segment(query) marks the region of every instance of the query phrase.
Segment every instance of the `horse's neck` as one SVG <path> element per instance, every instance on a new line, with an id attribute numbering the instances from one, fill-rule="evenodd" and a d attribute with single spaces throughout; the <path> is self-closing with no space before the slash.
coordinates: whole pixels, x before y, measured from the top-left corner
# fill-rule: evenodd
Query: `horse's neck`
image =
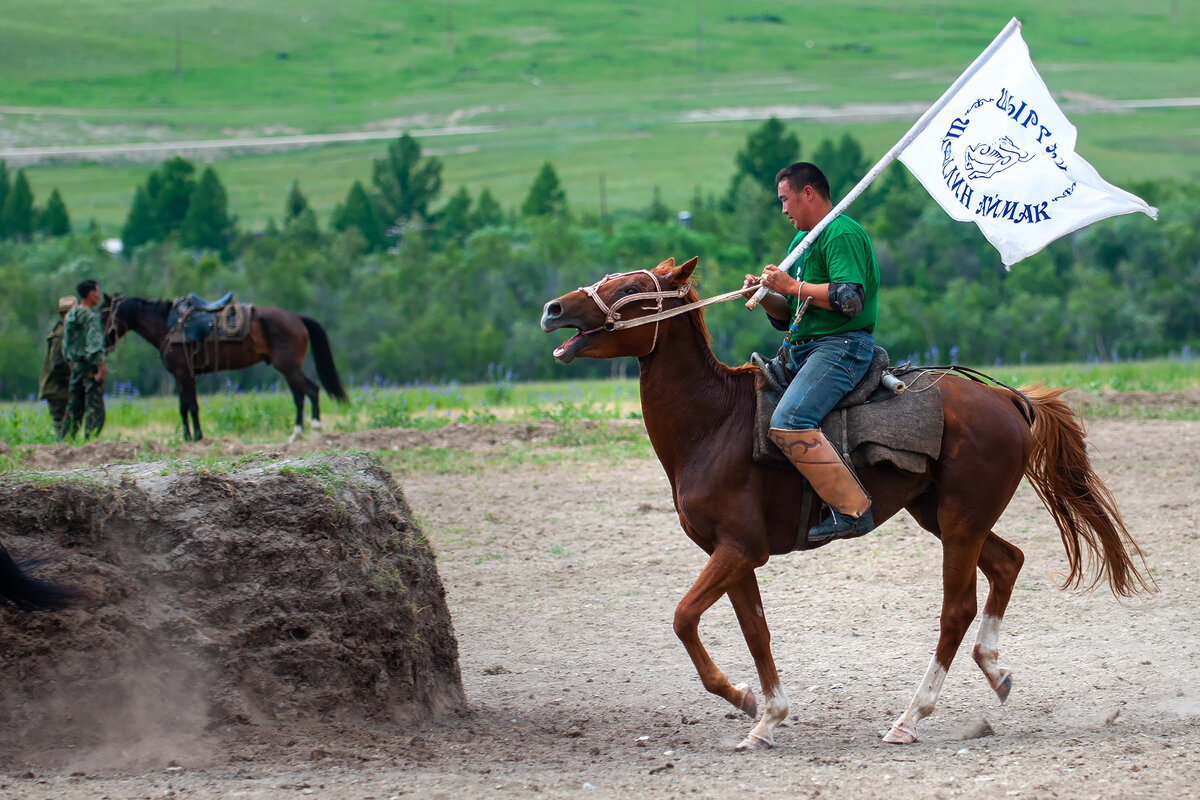
<path id="1" fill-rule="evenodd" d="M 753 384 L 747 375 L 735 373 L 717 360 L 703 334 L 686 315 L 664 323 L 655 351 L 640 360 L 640 390 L 644 424 L 655 450 L 669 474 L 689 452 L 704 445 L 720 427 L 733 423 L 744 416 L 748 426 L 753 422 L 749 412 L 743 414 L 753 403 Z"/>
<path id="2" fill-rule="evenodd" d="M 132 330 L 154 346 L 161 349 L 162 344 L 167 334 L 167 316 L 166 312 L 159 313 L 159 306 L 147 302 L 141 306 L 141 312 L 132 321 L 130 328 Z"/>

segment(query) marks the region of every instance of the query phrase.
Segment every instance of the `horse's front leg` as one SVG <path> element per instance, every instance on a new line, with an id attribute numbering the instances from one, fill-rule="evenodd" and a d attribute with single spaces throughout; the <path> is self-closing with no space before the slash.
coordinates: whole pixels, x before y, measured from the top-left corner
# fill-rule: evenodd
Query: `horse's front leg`
<path id="1" fill-rule="evenodd" d="M 752 570 L 727 592 L 732 603 L 748 647 L 755 662 L 765 700 L 765 708 L 756 726 L 738 746 L 739 750 L 768 748 L 773 745 L 773 732 L 776 726 L 788 716 L 789 704 L 777 671 L 770 647 L 770 633 L 765 620 L 756 574 Z"/>
<path id="2" fill-rule="evenodd" d="M 753 718 L 757 713 L 757 700 L 747 684 L 733 685 L 725 674 L 712 660 L 699 638 L 698 629 L 701 616 L 723 595 L 727 593 L 748 575 L 753 579 L 753 571 L 758 565 L 741 556 L 719 547 L 712 554 L 694 583 L 677 606 L 674 617 L 674 630 L 686 649 L 704 686 L 708 691 L 721 697 Z"/>
<path id="3" fill-rule="evenodd" d="M 198 441 L 201 437 L 198 415 L 198 403 L 196 397 L 195 378 L 186 372 L 176 372 L 175 374 L 184 441 Z M 195 420 L 194 431 L 194 438 L 191 420 Z"/>

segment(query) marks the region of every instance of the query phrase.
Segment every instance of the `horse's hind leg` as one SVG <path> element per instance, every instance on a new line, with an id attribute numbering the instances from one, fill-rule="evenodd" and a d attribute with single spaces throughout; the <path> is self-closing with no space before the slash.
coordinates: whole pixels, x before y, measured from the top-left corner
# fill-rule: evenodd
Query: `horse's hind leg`
<path id="1" fill-rule="evenodd" d="M 953 658 L 977 612 L 976 589 L 976 569 L 983 537 L 947 532 L 943 526 L 943 599 L 939 637 L 934 655 L 906 711 L 898 718 L 884 738 L 884 742 L 904 744 L 917 740 L 916 726 L 919 721 L 933 713 L 943 683 Z"/>
<path id="2" fill-rule="evenodd" d="M 310 401 L 312 409 L 312 417 L 311 426 L 314 431 L 321 431 L 319 403 L 319 388 L 315 381 L 305 376 L 306 386 L 306 394 Z"/>
<path id="3" fill-rule="evenodd" d="M 770 633 L 765 620 L 756 575 L 751 571 L 728 592 L 748 647 L 755 662 L 765 703 L 762 715 L 755 727 L 737 748 L 741 750 L 762 749 L 773 745 L 773 732 L 776 726 L 788 716 L 789 704 L 777 671 L 770 647 Z"/>
<path id="4" fill-rule="evenodd" d="M 293 396 L 296 412 L 293 432 L 288 442 L 294 441 L 303 435 L 303 415 L 304 403 L 307 391 L 307 384 L 311 382 L 298 367 L 283 373 L 286 381 Z"/>
<path id="5" fill-rule="evenodd" d="M 1002 702 L 1006 700 L 1011 690 L 1011 678 L 1009 670 L 1001 668 L 998 664 L 998 638 L 1000 625 L 1024 559 L 1020 549 L 991 532 L 985 541 L 980 555 L 979 566 L 989 581 L 989 592 L 985 604 L 976 643 L 972 650 L 972 656 L 983 672 L 992 688 Z"/>

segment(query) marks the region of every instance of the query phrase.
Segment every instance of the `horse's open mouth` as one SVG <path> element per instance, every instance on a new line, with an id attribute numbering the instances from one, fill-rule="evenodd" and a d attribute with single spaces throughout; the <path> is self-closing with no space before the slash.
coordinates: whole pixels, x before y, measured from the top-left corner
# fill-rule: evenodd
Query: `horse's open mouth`
<path id="1" fill-rule="evenodd" d="M 582 343 L 585 335 L 581 330 L 553 350 L 553 357 L 561 363 L 568 364 L 575 359 L 575 352 Z"/>

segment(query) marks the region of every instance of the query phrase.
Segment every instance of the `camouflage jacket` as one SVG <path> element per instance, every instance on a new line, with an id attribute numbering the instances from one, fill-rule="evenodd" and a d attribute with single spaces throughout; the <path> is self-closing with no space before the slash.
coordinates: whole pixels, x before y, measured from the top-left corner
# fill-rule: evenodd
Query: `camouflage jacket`
<path id="1" fill-rule="evenodd" d="M 70 367 L 64 358 L 62 350 L 63 328 L 63 319 L 56 314 L 55 323 L 47 335 L 47 350 L 39 380 L 38 399 L 67 398 L 70 373 Z"/>
<path id="2" fill-rule="evenodd" d="M 104 338 L 100 316 L 96 310 L 77 305 L 68 312 L 64 321 L 63 356 L 70 363 L 83 362 L 97 366 L 105 361 Z"/>

